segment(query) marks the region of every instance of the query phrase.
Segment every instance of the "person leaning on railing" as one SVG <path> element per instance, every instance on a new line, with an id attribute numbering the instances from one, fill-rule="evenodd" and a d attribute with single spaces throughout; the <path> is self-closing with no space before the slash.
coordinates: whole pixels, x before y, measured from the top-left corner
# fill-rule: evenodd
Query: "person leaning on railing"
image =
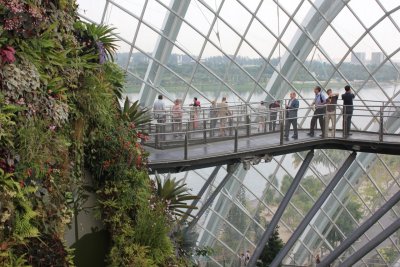
<path id="1" fill-rule="evenodd" d="M 293 125 L 294 134 L 291 138 L 298 139 L 297 121 L 299 105 L 299 102 L 296 97 L 297 96 L 295 92 L 291 92 L 290 95 L 290 99 L 287 105 L 286 106 L 286 113 L 285 130 L 285 134 L 284 136 L 286 141 L 290 140 L 289 139 L 289 133 L 291 125 Z"/>

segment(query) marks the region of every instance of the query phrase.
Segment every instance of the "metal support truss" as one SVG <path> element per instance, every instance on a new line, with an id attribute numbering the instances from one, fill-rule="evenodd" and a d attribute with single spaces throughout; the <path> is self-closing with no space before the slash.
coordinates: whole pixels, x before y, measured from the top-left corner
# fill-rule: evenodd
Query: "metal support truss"
<path id="1" fill-rule="evenodd" d="M 294 179 L 280 204 L 271 221 L 268 225 L 264 233 L 259 241 L 255 250 L 247 266 L 255 266 L 257 260 L 260 256 L 266 244 L 273 233 L 281 218 L 283 214 L 293 195 L 296 191 L 314 156 L 314 152 L 312 149 L 307 155 L 296 175 Z"/>
<path id="2" fill-rule="evenodd" d="M 228 172 L 224 178 L 217 187 L 200 209 L 195 217 L 189 224 L 188 229 L 189 229 L 193 228 L 198 221 L 220 192 L 221 190 L 232 177 L 232 176 L 236 171 L 239 168 L 240 164 L 236 164 L 231 168 L 227 168 Z"/>
<path id="3" fill-rule="evenodd" d="M 166 65 L 174 46 L 173 44 L 176 40 L 182 24 L 182 21 L 180 17 L 184 17 L 189 7 L 191 0 L 186 0 L 184 1 L 172 1 L 169 14 L 165 18 L 162 30 L 163 34 L 168 37 L 168 41 L 165 37 L 160 36 L 156 45 L 155 51 L 153 53 L 153 58 L 156 60 L 151 60 L 148 67 L 140 93 L 139 97 L 141 106 L 148 107 L 152 106 L 156 97 L 157 93 L 152 87 L 159 87 L 162 78 L 163 70 L 162 65 Z M 147 85 L 148 81 L 152 86 Z"/>
<path id="4" fill-rule="evenodd" d="M 325 258 L 322 261 L 318 266 L 329 266 L 335 260 L 355 242 L 359 238 L 379 220 L 383 216 L 400 200 L 400 190 L 392 197 L 379 209 L 367 220 L 361 225 L 346 239 L 332 252 Z"/>
<path id="5" fill-rule="evenodd" d="M 349 168 L 356 158 L 357 153 L 353 152 L 345 161 L 325 189 L 321 195 L 307 214 L 296 229 L 286 244 L 283 248 L 278 254 L 273 261 L 270 266 L 273 267 L 277 267 L 280 265 L 284 258 L 289 252 L 295 243 L 299 238 L 303 232 L 317 213 L 326 200 Z"/>
<path id="6" fill-rule="evenodd" d="M 218 173 L 221 168 L 221 166 L 216 166 L 213 171 L 205 182 L 203 186 L 197 195 L 198 198 L 194 200 L 193 201 L 191 205 L 192 207 L 196 207 L 198 203 L 207 189 L 208 189 L 210 185 L 214 180 Z M 185 221 L 190 215 L 193 210 L 193 208 L 189 208 L 182 219 L 182 221 Z"/>
<path id="7" fill-rule="evenodd" d="M 288 48 L 294 53 L 285 53 L 282 59 L 280 74 L 274 71 L 273 75 L 268 83 L 266 90 L 269 94 L 268 96 L 272 95 L 278 99 L 282 98 L 286 95 L 288 88 L 286 84 L 283 80 L 283 75 L 289 82 L 293 81 L 301 65 L 301 63 L 294 57 L 297 57 L 301 62 L 305 62 L 312 49 L 316 46 L 318 41 L 327 28 L 328 26 L 328 22 L 322 19 L 320 13 L 313 9 L 309 11 L 303 23 L 303 29 L 298 30 Z M 315 4 L 319 10 L 330 23 L 341 11 L 349 0 L 338 1 L 324 0 L 318 0 Z M 273 99 L 266 98 L 267 103 Z"/>
<path id="8" fill-rule="evenodd" d="M 388 238 L 395 232 L 399 229 L 400 229 L 400 219 L 398 219 L 394 222 L 375 237 L 369 242 L 367 243 L 362 247 L 346 259 L 340 266 L 346 267 L 351 266 L 352 266 L 380 244 Z"/>
<path id="9" fill-rule="evenodd" d="M 343 201 L 348 195 L 351 190 L 351 187 L 359 183 L 359 181 L 363 174 L 363 170 L 359 166 L 367 166 L 366 170 L 371 169 L 377 159 L 377 155 L 369 153 L 360 153 L 357 158 L 357 162 L 350 167 L 346 175 L 346 179 L 342 179 L 334 190 L 335 198 L 332 194 L 325 203 L 322 208 L 326 213 L 326 215 L 319 213 L 311 223 L 322 232 L 330 222 L 327 216 L 332 217 L 341 205 L 338 201 Z M 400 110 L 398 107 L 394 107 L 388 110 L 390 117 L 385 123 L 385 128 L 390 133 L 395 133 L 400 127 L 400 120 L 395 118 L 400 116 Z M 313 231 L 307 229 L 301 237 L 302 242 L 309 247 L 313 247 L 319 238 Z M 300 262 L 304 261 L 307 258 L 308 252 L 303 249 L 301 245 L 296 244 L 293 250 L 296 255 L 296 259 Z M 393 101 L 400 101 L 400 97 L 396 97 Z M 378 129 L 374 127 L 373 131 Z"/>

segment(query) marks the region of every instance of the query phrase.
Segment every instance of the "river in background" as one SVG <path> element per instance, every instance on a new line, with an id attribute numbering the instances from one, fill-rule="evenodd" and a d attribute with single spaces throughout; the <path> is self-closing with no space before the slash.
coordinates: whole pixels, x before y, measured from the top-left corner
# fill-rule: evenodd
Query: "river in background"
<path id="1" fill-rule="evenodd" d="M 383 91 L 379 88 L 375 87 L 365 87 L 357 92 L 359 98 L 366 100 L 382 101 L 386 101 L 388 97 L 392 97 L 400 88 L 396 85 L 391 84 L 382 87 Z M 238 92 L 238 96 L 231 92 L 225 92 L 219 93 L 214 90 L 210 90 L 206 91 L 202 91 L 203 95 L 207 96 L 208 100 L 217 100 L 218 103 L 222 96 L 226 96 L 228 98 L 228 102 L 234 105 L 243 103 L 242 99 L 247 100 L 249 98 L 250 92 Z M 185 95 L 185 92 L 175 92 L 168 92 L 168 97 L 171 101 L 167 100 L 167 105 L 172 105 L 172 101 L 176 99 L 182 99 L 185 97 L 184 102 L 185 106 L 191 103 L 193 98 L 197 97 L 204 106 L 209 105 L 209 101 L 203 97 L 198 93 L 191 90 Z M 309 89 L 299 89 L 298 92 L 303 98 L 310 99 L 314 98 L 313 89 L 313 84 L 309 84 Z M 258 91 L 252 95 L 250 102 L 258 102 L 265 99 L 267 95 L 266 92 Z M 131 101 L 135 101 L 139 99 L 139 93 L 128 93 L 123 96 L 128 96 Z M 345 92 L 343 88 L 332 87 L 333 91 L 341 94 Z M 289 99 L 289 93 L 284 97 Z"/>

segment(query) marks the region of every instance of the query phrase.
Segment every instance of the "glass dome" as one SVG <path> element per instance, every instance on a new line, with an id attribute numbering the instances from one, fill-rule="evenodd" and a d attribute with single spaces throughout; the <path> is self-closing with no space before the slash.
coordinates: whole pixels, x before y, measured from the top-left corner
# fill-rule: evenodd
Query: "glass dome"
<path id="1" fill-rule="evenodd" d="M 317 85 L 326 90 L 330 88 L 339 93 L 347 83 L 354 89 L 358 104 L 366 107 L 365 115 L 373 115 L 374 111 L 367 108 L 373 100 L 385 105 L 396 106 L 395 101 L 399 101 L 400 21 L 400 3 L 395 0 L 343 0 L 339 1 L 321 0 L 196 0 L 192 1 L 142 0 L 78 0 L 80 17 L 90 22 L 112 25 L 119 40 L 118 64 L 127 72 L 126 95 L 133 100 L 139 100 L 143 106 L 152 106 L 157 94 L 163 94 L 170 103 L 180 97 L 187 105 L 195 95 L 205 105 L 226 95 L 230 104 L 239 104 L 287 98 L 290 91 L 298 93 L 302 107 L 311 106 L 312 88 Z M 273 158 L 271 162 L 254 165 L 247 171 L 240 167 L 225 185 L 196 225 L 199 245 L 213 247 L 215 252 L 209 261 L 212 266 L 232 266 L 237 255 L 254 249 L 305 158 L 306 153 L 293 153 Z M 284 264 L 304 265 L 311 262 L 316 254 L 325 255 L 331 251 L 400 189 L 399 156 L 358 153 L 357 158 L 285 258 Z M 333 150 L 318 150 L 279 224 L 280 235 L 286 243 L 350 152 Z M 390 266 L 400 261 L 399 230 L 358 262 L 359 266 L 374 264 Z M 397 205 L 346 251 L 340 261 L 365 244 L 399 217 L 400 205 Z M 208 168 L 176 174 L 177 177 L 183 177 L 196 194 L 215 169 Z M 226 166 L 222 166 L 199 203 L 199 208 L 227 174 Z M 378 123 L 372 116 L 353 121 L 355 129 L 367 131 L 376 128 Z M 392 133 L 399 133 L 400 119 L 386 130 Z M 299 124 L 308 124 L 309 120 L 301 120 Z"/>

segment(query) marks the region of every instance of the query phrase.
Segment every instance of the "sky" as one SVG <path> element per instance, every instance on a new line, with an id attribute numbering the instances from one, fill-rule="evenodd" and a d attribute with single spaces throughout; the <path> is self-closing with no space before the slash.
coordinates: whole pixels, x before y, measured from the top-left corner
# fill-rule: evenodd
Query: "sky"
<path id="1" fill-rule="evenodd" d="M 226 54 L 231 55 L 237 51 L 237 56 L 253 57 L 268 56 L 277 57 L 285 53 L 284 45 L 272 51 L 276 38 L 272 35 L 281 33 L 289 20 L 289 16 L 282 9 L 278 9 L 276 3 L 277 1 L 286 11 L 291 16 L 302 0 L 264 0 L 256 14 L 258 20 L 254 19 L 246 33 L 246 29 L 253 16 L 241 5 L 245 5 L 253 14 L 261 0 L 225 0 L 220 12 L 220 16 L 223 20 L 234 28 L 236 32 L 231 29 L 221 20 L 217 20 L 208 38 L 214 43 L 207 43 L 202 54 L 202 58 L 222 55 L 218 48 L 222 49 Z M 139 21 L 117 6 L 118 4 L 137 17 L 141 16 L 146 0 L 112 0 L 116 5 L 109 2 L 105 13 L 106 0 L 78 0 L 79 12 L 84 16 L 98 23 L 104 18 L 104 22 L 115 27 L 117 32 L 121 37 L 130 42 L 134 41 L 139 50 L 134 49 L 133 53 L 140 51 L 152 52 L 159 37 L 150 27 L 161 30 L 167 9 L 155 0 L 149 0 L 143 14 L 143 21 L 149 25 L 142 24 L 138 30 Z M 329 27 L 322 36 L 318 45 L 335 61 L 341 60 L 348 50 L 345 41 L 350 47 L 365 31 L 365 27 L 369 27 L 385 14 L 384 10 L 389 11 L 399 6 L 399 0 L 350 0 L 348 4 L 332 22 L 333 27 Z M 213 12 L 220 7 L 221 0 L 192 0 L 185 18 L 191 24 L 202 34 L 197 32 L 188 25 L 184 23 L 178 36 L 177 43 L 179 47 L 174 48 L 173 53 L 184 54 L 182 50 L 197 57 L 202 49 L 205 40 L 201 34 L 206 35 L 215 16 Z M 385 19 L 367 35 L 355 46 L 354 51 L 359 52 L 366 52 L 368 60 L 371 53 L 383 50 L 389 55 L 399 48 L 400 40 L 400 10 L 393 13 L 390 18 Z M 301 24 L 309 11 L 312 7 L 311 3 L 317 4 L 320 0 L 305 0 L 294 17 L 295 21 Z M 295 23 L 291 22 L 282 38 L 283 43 L 288 46 L 298 29 Z M 128 52 L 130 47 L 124 43 L 120 41 L 120 52 Z M 321 60 L 327 61 L 322 54 L 317 51 L 313 55 Z M 241 42 L 240 35 L 245 33 L 247 42 Z M 170 0 L 159 0 L 168 7 Z M 400 59 L 400 52 L 393 56 L 396 60 Z M 350 61 L 350 54 L 345 60 Z M 353 12 L 359 17 L 359 22 Z M 266 30 L 264 26 L 268 27 L 270 31 Z M 342 40 L 336 33 L 340 33 Z M 212 11 L 205 7 L 206 4 Z"/>

